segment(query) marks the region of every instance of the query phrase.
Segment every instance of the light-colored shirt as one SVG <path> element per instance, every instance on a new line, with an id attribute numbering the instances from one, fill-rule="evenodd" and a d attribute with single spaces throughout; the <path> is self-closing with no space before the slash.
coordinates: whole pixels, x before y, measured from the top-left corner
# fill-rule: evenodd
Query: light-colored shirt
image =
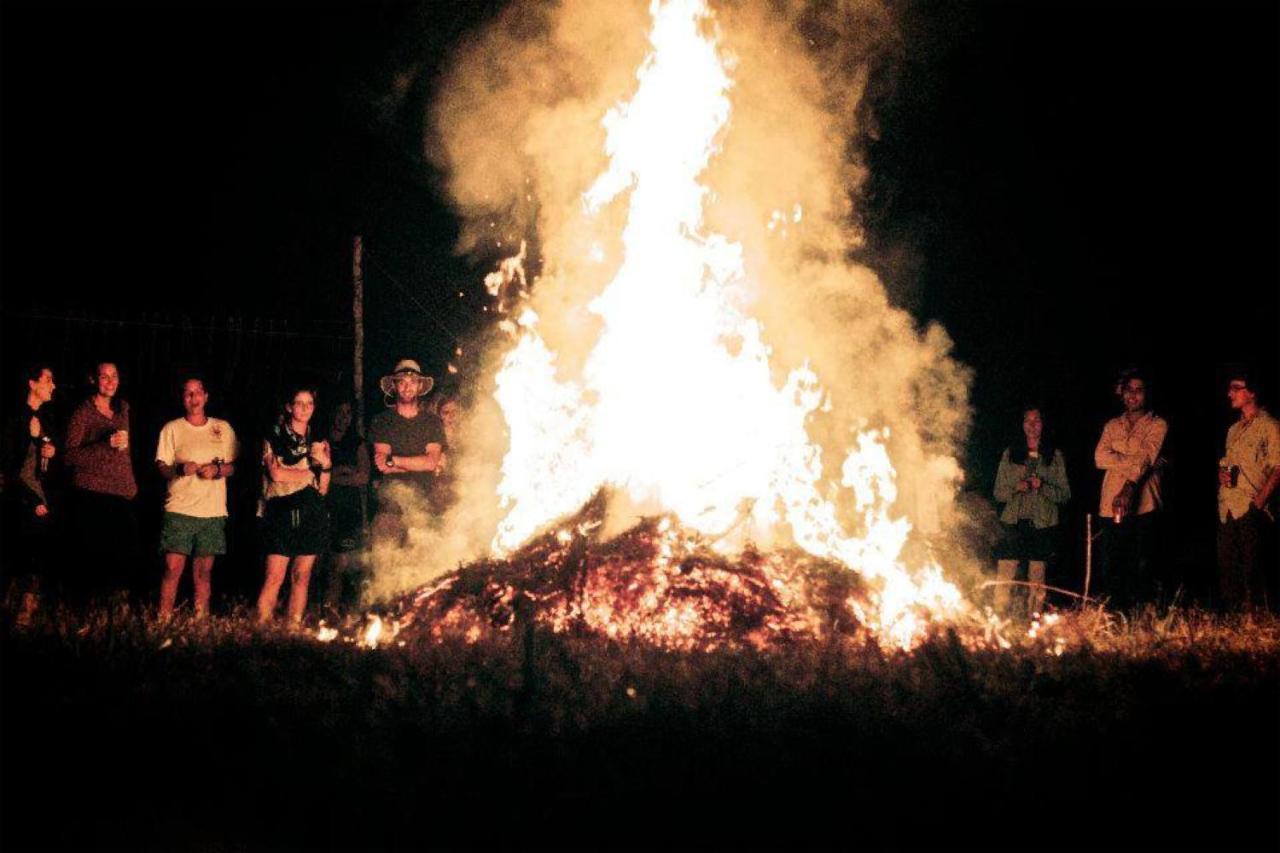
<path id="1" fill-rule="evenodd" d="M 1105 472 L 1100 495 L 1100 515 L 1110 518 L 1113 514 L 1113 503 L 1127 482 L 1137 483 L 1158 460 L 1168 429 L 1167 421 L 1151 412 L 1145 412 L 1131 426 L 1127 415 L 1117 416 L 1106 423 L 1095 451 L 1095 466 Z M 1134 514 L 1145 514 L 1153 511 L 1161 506 L 1160 473 L 1158 469 L 1146 478 L 1130 512 Z"/>
<path id="2" fill-rule="evenodd" d="M 209 417 L 202 426 L 194 426 L 183 417 L 169 422 L 161 430 L 156 453 L 156 460 L 170 466 L 191 462 L 201 465 L 211 463 L 217 458 L 229 464 L 235 460 L 237 452 L 236 437 L 230 425 L 221 419 Z M 165 511 L 200 518 L 227 517 L 226 482 L 224 478 L 202 479 L 195 475 L 179 474 L 168 482 Z"/>
<path id="3" fill-rule="evenodd" d="M 1228 429 L 1226 441 L 1226 454 L 1219 464 L 1239 467 L 1236 487 L 1220 486 L 1218 494 L 1219 519 L 1225 523 L 1229 518 L 1240 519 L 1247 514 L 1254 500 L 1280 463 L 1280 422 L 1264 410 L 1259 410 L 1250 421 L 1239 420 Z"/>

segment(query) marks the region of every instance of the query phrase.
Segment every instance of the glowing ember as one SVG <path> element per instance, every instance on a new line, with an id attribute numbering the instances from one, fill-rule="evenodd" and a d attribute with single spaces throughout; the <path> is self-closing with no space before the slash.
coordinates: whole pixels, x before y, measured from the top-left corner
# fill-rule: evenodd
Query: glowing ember
<path id="1" fill-rule="evenodd" d="M 762 553 L 749 550 L 731 559 L 711 550 L 704 539 L 664 517 L 650 519 L 606 543 L 595 538 L 606 504 L 603 494 L 592 500 L 574 520 L 536 539 L 505 561 L 468 565 L 444 583 L 406 597 L 395 622 L 401 636 L 434 639 L 459 638 L 472 643 L 517 629 L 539 626 L 558 633 L 571 632 L 623 640 L 638 639 L 667 648 L 706 651 L 725 646 L 765 647 L 794 639 L 865 638 L 869 634 L 852 609 L 867 602 L 867 589 L 860 576 L 833 562 L 819 559 L 797 550 Z"/>
<path id="2" fill-rule="evenodd" d="M 799 549 L 816 559 L 855 570 L 868 585 L 844 609 L 885 643 L 906 648 L 919 641 L 931 619 L 958 617 L 969 607 L 927 556 L 909 570 L 901 558 L 912 524 L 894 508 L 898 495 L 886 429 L 864 429 L 846 451 L 839 484 L 823 479 L 822 447 L 807 434 L 814 414 L 833 405 L 814 371 L 804 364 L 775 386 L 761 324 L 747 313 L 758 286 L 745 273 L 742 246 L 704 228 L 702 208 L 710 190 L 699 182 L 731 120 L 732 63 L 718 45 L 714 24 L 703 0 L 653 2 L 650 52 L 637 73 L 638 89 L 604 116 L 609 167 L 586 190 L 582 203 L 592 215 L 626 204 L 618 272 L 589 308 L 602 324 L 579 380 L 557 377 L 558 356 L 539 333 L 540 319 L 532 309 L 507 303 L 511 289 L 524 290 L 523 250 L 485 282 L 509 316 L 502 327 L 515 339 L 496 379 L 496 395 L 508 427 L 509 445 L 498 490 L 504 513 L 492 546 L 496 555 L 510 555 L 555 520 L 573 514 L 602 488 L 614 490 L 645 515 L 673 518 L 664 531 L 645 527 L 631 539 L 653 551 L 617 563 L 604 554 L 575 601 L 564 603 L 563 617 L 612 635 L 658 636 L 667 641 L 713 636 L 734 607 L 714 615 L 694 599 L 674 595 L 692 553 L 699 571 L 711 572 L 711 552 L 752 567 L 780 610 L 759 615 L 762 630 L 779 632 L 804 609 L 774 587 L 789 560 L 760 557 L 756 549 Z M 733 584 L 751 586 L 745 575 L 724 568 L 722 601 L 733 600 Z M 636 598 L 627 620 L 611 599 L 620 589 Z M 580 536 L 566 528 L 550 542 L 571 550 Z M 770 229 L 802 219 L 799 206 L 769 222 Z M 851 503 L 857 513 L 849 532 L 837 507 Z M 595 244 L 587 252 L 598 262 L 606 253 Z"/>

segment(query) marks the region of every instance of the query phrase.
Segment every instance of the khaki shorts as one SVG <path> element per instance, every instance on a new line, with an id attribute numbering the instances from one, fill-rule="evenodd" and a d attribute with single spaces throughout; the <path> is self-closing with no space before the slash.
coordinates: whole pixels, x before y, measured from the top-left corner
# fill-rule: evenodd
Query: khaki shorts
<path id="1" fill-rule="evenodd" d="M 172 553 L 193 556 L 207 556 L 222 555 L 226 554 L 225 516 L 206 518 L 194 517 L 165 511 L 160 538 L 159 547 L 160 553 Z"/>

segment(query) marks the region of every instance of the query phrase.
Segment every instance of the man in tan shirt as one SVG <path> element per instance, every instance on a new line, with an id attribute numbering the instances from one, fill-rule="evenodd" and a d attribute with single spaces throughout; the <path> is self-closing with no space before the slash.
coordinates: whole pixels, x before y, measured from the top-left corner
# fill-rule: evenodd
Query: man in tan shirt
<path id="1" fill-rule="evenodd" d="M 1148 409 L 1146 380 L 1137 370 L 1127 370 L 1121 375 L 1117 390 L 1124 407 L 1123 413 L 1107 422 L 1095 450 L 1095 464 L 1104 474 L 1101 489 L 1099 516 L 1102 520 L 1103 558 L 1099 578 L 1100 586 L 1117 606 L 1124 607 L 1140 603 L 1151 596 L 1155 580 L 1151 568 L 1151 547 L 1154 537 L 1153 528 L 1162 505 L 1160 483 L 1163 462 L 1161 453 L 1168 430 L 1168 422 Z"/>
<path id="2" fill-rule="evenodd" d="M 1273 561 L 1271 578 L 1264 571 L 1264 559 L 1274 518 L 1267 505 L 1280 483 L 1280 423 L 1258 404 L 1256 390 L 1247 376 L 1238 370 L 1228 383 L 1227 395 L 1232 409 L 1239 412 L 1239 419 L 1228 429 L 1224 457 L 1219 461 L 1218 520 L 1217 546 L 1220 592 L 1223 605 L 1230 609 L 1245 609 L 1264 603 L 1269 586 L 1275 582 Z"/>

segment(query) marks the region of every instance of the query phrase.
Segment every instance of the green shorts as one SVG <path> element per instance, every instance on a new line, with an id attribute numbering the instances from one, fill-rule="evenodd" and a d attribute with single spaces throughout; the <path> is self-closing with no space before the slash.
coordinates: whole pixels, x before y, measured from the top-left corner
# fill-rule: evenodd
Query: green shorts
<path id="1" fill-rule="evenodd" d="M 225 516 L 206 518 L 194 517 L 165 511 L 159 545 L 160 553 L 173 553 L 194 556 L 207 556 L 222 555 L 226 554 Z"/>

